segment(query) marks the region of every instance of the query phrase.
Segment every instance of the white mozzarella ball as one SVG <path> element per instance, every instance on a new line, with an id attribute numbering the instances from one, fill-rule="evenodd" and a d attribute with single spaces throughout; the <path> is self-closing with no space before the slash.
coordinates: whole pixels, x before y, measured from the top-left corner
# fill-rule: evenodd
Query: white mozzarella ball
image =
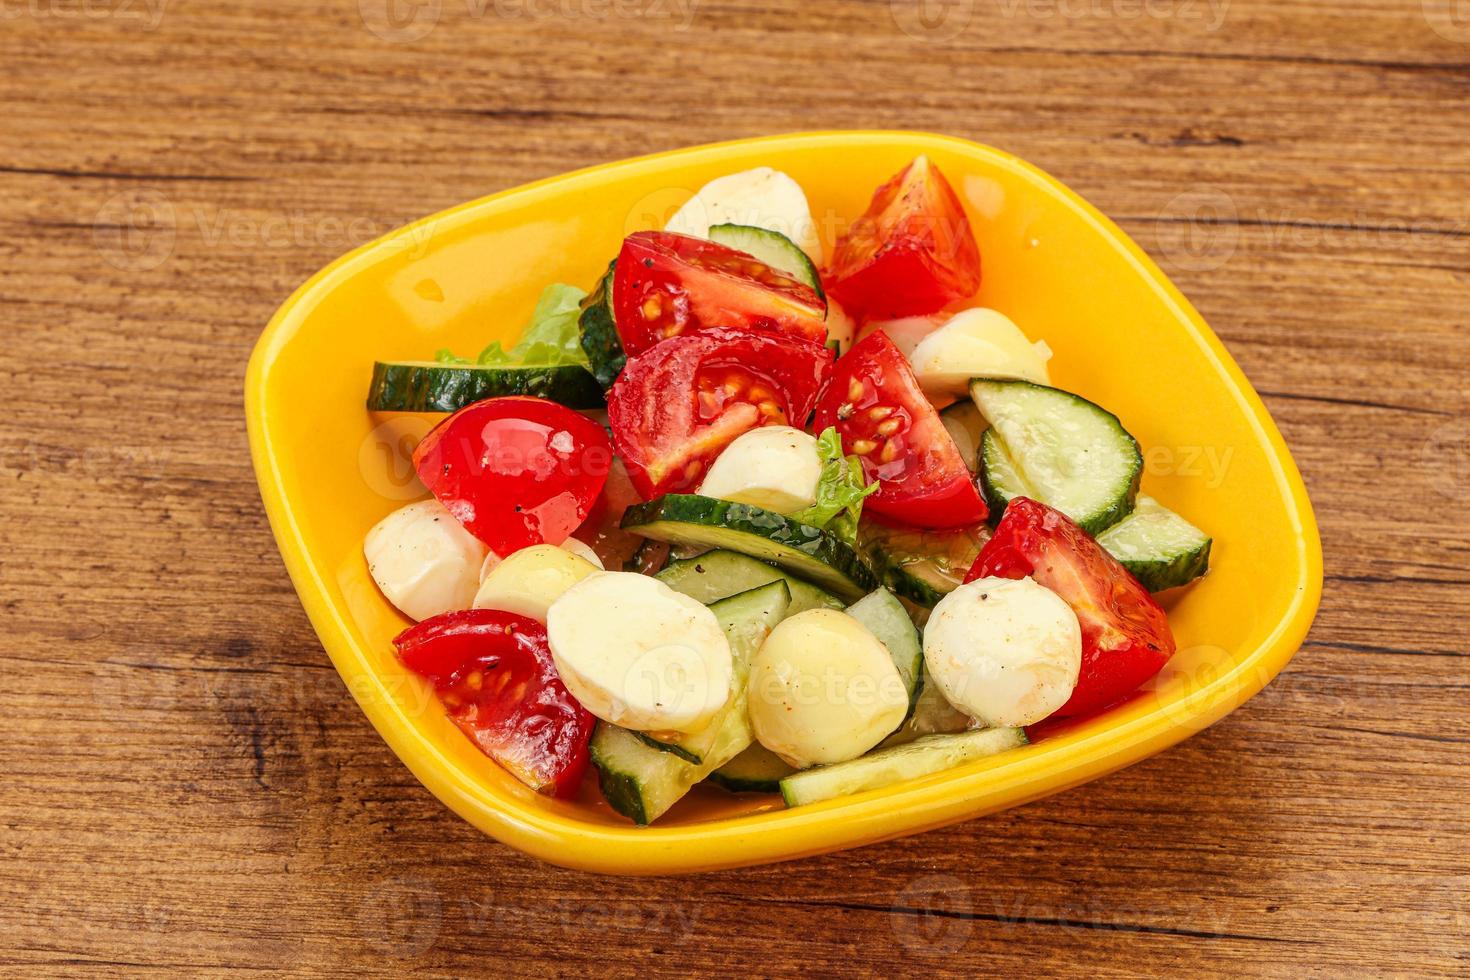
<path id="1" fill-rule="evenodd" d="M 864 625 L 845 613 L 830 609 L 811 609 L 785 619 L 772 631 L 753 659 L 748 686 L 748 709 L 753 731 L 761 744 L 797 768 L 845 761 L 860 756 L 896 729 L 908 711 L 908 693 L 887 649 Z"/>
<path id="2" fill-rule="evenodd" d="M 590 546 L 575 538 L 569 538 L 558 547 L 590 562 L 599 570 L 603 570 L 604 566 L 602 560 Z M 493 551 L 488 551 L 479 573 L 479 580 L 482 584 L 489 575 L 504 559 Z"/>
<path id="3" fill-rule="evenodd" d="M 727 222 L 775 231 L 789 238 L 819 267 L 823 260 L 822 245 L 806 196 L 800 185 L 788 175 L 768 167 L 760 167 L 713 179 L 679 209 L 667 223 L 665 230 L 706 239 L 710 227 Z"/>
<path id="4" fill-rule="evenodd" d="M 957 314 L 920 341 L 909 356 L 920 385 L 930 396 L 948 395 L 965 396 L 971 378 L 984 377 L 1018 378 L 1044 385 L 1051 384 L 1047 367 L 1052 351 L 1042 342 L 1033 344 L 1010 319 L 998 311 L 989 309 L 969 309 Z"/>
<path id="5" fill-rule="evenodd" d="M 563 548 L 549 545 L 538 545 L 514 552 L 494 567 L 481 584 L 474 600 L 474 608 L 502 610 L 545 622 L 550 605 L 570 588 L 599 569 L 591 562 Z"/>
<path id="6" fill-rule="evenodd" d="M 1067 702 L 1077 682 L 1081 664 L 1081 634 L 1077 617 L 1064 600 L 1029 577 L 1017 580 L 989 577 L 965 584 L 939 600 L 924 629 L 924 658 L 930 676 L 949 703 L 991 727 L 1020 727 L 1043 720 Z"/>
<path id="7" fill-rule="evenodd" d="M 613 724 L 639 731 L 693 733 L 707 726 L 730 698 L 733 670 L 731 647 L 714 614 L 703 604 L 648 576 L 619 572 L 599 572 L 588 576 L 553 603 L 547 617 L 548 638 L 557 670 L 568 691 L 594 715 Z"/>
<path id="8" fill-rule="evenodd" d="M 821 468 L 816 439 L 811 435 L 790 426 L 765 426 L 750 431 L 738 437 L 716 458 L 699 490 L 701 495 L 754 505 L 785 515 L 793 514 L 815 503 Z"/>
<path id="9" fill-rule="evenodd" d="M 403 613 L 414 620 L 424 620 L 443 613 L 468 608 L 477 587 L 479 569 L 488 549 L 456 520 L 437 499 L 415 502 L 390 514 L 369 531 L 364 541 L 364 552 L 371 575 L 386 598 Z"/>
<path id="10" fill-rule="evenodd" d="M 883 331 L 906 358 L 910 358 L 918 345 L 928 336 L 934 332 L 943 321 L 941 316 L 926 315 L 882 321 L 872 321 L 864 325 L 858 334 L 858 341 L 862 340 L 875 331 Z"/>

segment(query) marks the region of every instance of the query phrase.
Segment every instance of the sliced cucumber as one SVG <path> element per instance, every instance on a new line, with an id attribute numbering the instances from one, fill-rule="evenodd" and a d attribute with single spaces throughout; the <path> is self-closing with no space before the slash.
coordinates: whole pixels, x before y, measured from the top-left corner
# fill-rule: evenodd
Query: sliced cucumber
<path id="1" fill-rule="evenodd" d="M 710 226 L 707 237 L 712 241 L 747 253 L 766 265 L 809 286 L 825 299 L 825 294 L 816 268 L 805 252 L 786 236 L 776 231 L 745 225 L 727 223 Z"/>
<path id="2" fill-rule="evenodd" d="M 737 648 L 750 651 L 748 656 L 735 655 L 730 697 L 725 706 L 706 727 L 693 734 L 663 735 L 636 733 L 642 740 L 653 746 L 675 754 L 693 764 L 702 764 L 723 737 L 725 718 L 733 712 L 748 723 L 746 707 L 750 657 L 773 628 L 790 613 L 791 594 L 784 581 L 778 580 L 718 601 L 710 606 L 731 644 L 732 655 Z"/>
<path id="3" fill-rule="evenodd" d="M 813 608 L 844 608 L 842 601 L 814 585 L 796 578 L 771 565 L 741 553 L 725 550 L 713 550 L 694 558 L 672 561 L 655 576 L 671 588 L 707 604 L 714 603 L 729 596 L 776 581 L 784 580 L 789 588 L 791 600 L 788 616 Z"/>
<path id="4" fill-rule="evenodd" d="M 889 588 L 902 597 L 925 607 L 932 607 L 944 596 L 960 585 L 990 534 L 989 528 L 984 526 L 940 531 L 922 531 L 892 527 L 873 521 L 864 521 L 860 526 L 858 538 L 860 551 Z"/>
<path id="5" fill-rule="evenodd" d="M 375 363 L 367 401 L 369 411 L 400 412 L 454 412 L 472 403 L 489 398 L 507 396 L 531 396 L 544 398 L 578 410 L 600 408 L 604 403 L 603 391 L 596 380 L 584 367 L 573 365 L 544 367 L 528 366 L 505 367 L 405 361 Z"/>
<path id="6" fill-rule="evenodd" d="M 759 743 L 752 743 L 747 749 L 720 768 L 711 773 L 709 780 L 732 792 L 778 792 L 781 779 L 798 771 Z"/>
<path id="7" fill-rule="evenodd" d="M 980 441 L 989 425 L 973 401 L 959 401 L 940 412 L 940 419 L 951 436 L 971 473 L 977 473 L 979 469 L 979 455 Z"/>
<path id="8" fill-rule="evenodd" d="M 844 600 L 855 601 L 879 584 L 875 576 L 851 546 L 820 529 L 755 506 L 691 494 L 670 494 L 628 509 L 621 524 L 624 529 L 643 536 L 676 544 L 699 545 L 731 550 L 774 563 L 801 578 L 815 583 Z"/>
<path id="9" fill-rule="evenodd" d="M 923 654 L 919 634 L 906 610 L 893 593 L 882 587 L 847 608 L 846 612 L 869 630 L 887 649 L 909 695 L 909 708 L 904 720 L 914 712 L 922 681 Z"/>
<path id="10" fill-rule="evenodd" d="M 913 712 L 903 725 L 880 744 L 880 748 L 909 743 L 926 735 L 956 733 L 966 731 L 976 724 L 972 718 L 949 703 L 936 684 L 929 678 L 926 668 L 922 673 L 918 698 Z"/>
<path id="11" fill-rule="evenodd" d="M 599 723 L 591 741 L 591 760 L 597 769 L 603 794 L 613 809 L 643 826 L 658 818 L 694 786 L 752 745 L 753 737 L 746 707 L 745 691 L 751 659 L 772 628 L 785 614 L 784 604 L 772 600 L 771 596 L 787 597 L 783 582 L 757 590 L 765 597 L 750 594 L 732 597 L 722 620 L 730 642 L 737 680 L 732 689 L 731 701 L 712 726 L 713 736 L 699 764 L 691 763 L 666 747 L 651 745 L 636 733 L 605 723 Z"/>
<path id="12" fill-rule="evenodd" d="M 879 750 L 851 761 L 801 771 L 780 780 L 780 790 L 788 806 L 798 806 L 855 794 L 946 770 L 1026 744 L 1025 732 L 1018 728 L 980 730 L 955 734 L 925 736 L 907 744 Z"/>
<path id="13" fill-rule="evenodd" d="M 1181 517 L 1146 495 L 1138 495 L 1133 513 L 1098 536 L 1097 541 L 1126 567 L 1151 593 L 1184 585 L 1206 573 L 1213 540 Z"/>
<path id="14" fill-rule="evenodd" d="M 610 388 L 624 367 L 626 359 L 616 327 L 612 303 L 615 260 L 589 295 L 583 300 L 579 323 L 581 345 L 589 360 L 591 373 L 604 389 Z"/>
<path id="15" fill-rule="evenodd" d="M 1061 511 L 1094 535 L 1126 517 L 1132 511 L 1144 462 L 1137 442 L 1123 427 L 1117 417 L 1078 395 L 1026 381 L 978 378 L 971 382 L 971 397 L 991 427 L 982 440 L 983 489 L 994 513 L 999 514 L 1011 498 L 1022 494 Z"/>

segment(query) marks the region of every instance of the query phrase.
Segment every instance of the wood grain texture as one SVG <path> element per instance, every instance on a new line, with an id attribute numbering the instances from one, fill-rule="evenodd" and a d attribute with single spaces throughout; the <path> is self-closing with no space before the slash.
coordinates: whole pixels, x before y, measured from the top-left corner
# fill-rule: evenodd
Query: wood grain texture
<path id="1" fill-rule="evenodd" d="M 6 976 L 644 973 L 1073 975 L 1470 975 L 1470 675 L 1470 384 L 1470 14 L 1454 0 L 978 0 L 808 3 L 672 2 L 425 0 L 386 19 L 386 0 L 229 4 L 205 0 L 11 0 L 0 5 L 0 378 L 11 393 L 0 419 L 0 969 Z M 274 548 L 250 471 L 241 412 L 243 365 L 264 321 L 291 289 L 334 256 L 413 217 L 541 176 L 656 149 L 780 131 L 838 127 L 932 129 L 999 145 L 1037 163 L 1086 195 L 1152 252 L 1223 338 L 1265 397 L 1303 468 L 1322 527 L 1329 576 L 1318 624 L 1286 673 L 1241 711 L 1163 755 L 1057 798 L 925 836 L 788 865 L 675 880 L 613 880 L 548 868 L 482 837 L 439 805 L 392 756 L 352 703 L 305 620 Z"/>

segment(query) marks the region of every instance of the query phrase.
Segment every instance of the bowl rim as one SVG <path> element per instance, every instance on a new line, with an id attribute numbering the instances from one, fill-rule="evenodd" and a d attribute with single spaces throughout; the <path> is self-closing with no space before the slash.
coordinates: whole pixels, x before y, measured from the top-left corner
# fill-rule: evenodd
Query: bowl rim
<path id="1" fill-rule="evenodd" d="M 339 674 L 380 736 L 428 790 L 478 829 L 525 853 L 564 867 L 618 874 L 667 874 L 756 865 L 855 847 L 932 829 L 1042 798 L 1141 760 L 1205 728 L 1261 690 L 1297 652 L 1315 616 L 1323 585 L 1320 535 L 1300 472 L 1267 409 L 1228 351 L 1174 284 L 1131 238 L 1081 196 L 1042 170 L 1002 150 L 958 137 L 908 130 L 844 130 L 789 133 L 684 147 L 587 167 L 507 189 L 424 217 L 344 254 L 309 278 L 275 312 L 253 350 L 245 377 L 245 408 L 250 448 L 263 502 L 282 558 L 308 617 Z M 330 600 L 326 575 L 308 553 L 301 525 L 283 490 L 284 476 L 272 437 L 267 393 L 273 361 L 323 299 L 342 282 L 374 263 L 381 249 L 426 227 L 455 228 L 505 200 L 559 195 L 590 179 L 624 171 L 629 175 L 673 161 L 710 162 L 755 148 L 837 148 L 895 141 L 919 151 L 943 147 L 1008 169 L 1048 190 L 1092 226 L 1159 295 L 1226 385 L 1267 453 L 1274 481 L 1296 529 L 1296 594 L 1285 614 L 1259 646 L 1188 696 L 1188 711 L 1154 710 L 1072 742 L 1041 769 L 1032 750 L 1019 750 L 933 776 L 813 806 L 766 811 L 687 825 L 639 827 L 595 824 L 500 793 L 443 755 L 399 706 L 352 637 L 343 610 Z M 842 825 L 840 838 L 831 831 L 835 819 Z"/>

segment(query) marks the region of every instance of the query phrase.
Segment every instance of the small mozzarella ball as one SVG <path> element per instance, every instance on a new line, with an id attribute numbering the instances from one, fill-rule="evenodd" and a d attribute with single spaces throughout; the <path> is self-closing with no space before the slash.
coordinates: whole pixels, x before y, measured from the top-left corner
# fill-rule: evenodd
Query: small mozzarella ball
<path id="1" fill-rule="evenodd" d="M 409 618 L 420 621 L 443 613 L 468 608 L 478 583 L 478 570 L 488 549 L 456 520 L 437 499 L 416 502 L 391 513 L 368 532 L 364 542 L 364 552 L 371 575 L 386 598 Z"/>
<path id="2" fill-rule="evenodd" d="M 758 742 L 797 768 L 841 762 L 861 756 L 901 725 L 908 710 L 908 693 L 885 645 L 857 620 L 841 611 L 822 608 L 801 612 L 780 622 L 753 658 L 748 688 L 749 717 Z"/>
<path id="3" fill-rule="evenodd" d="M 949 703 L 991 727 L 1020 727 L 1041 721 L 1066 703 L 1076 685 L 1081 665 L 1081 635 L 1077 616 L 1062 598 L 1030 578 L 1015 580 L 990 577 L 962 585 L 935 605 L 924 631 L 924 657 L 929 674 Z"/>
<path id="4" fill-rule="evenodd" d="M 926 394 L 963 396 L 967 393 L 970 379 L 980 377 L 1018 378 L 1044 385 L 1050 384 L 1047 362 L 1051 356 L 1051 350 L 1042 342 L 1033 344 L 1007 316 L 993 309 L 970 309 L 957 314 L 919 342 L 910 355 L 915 374 Z"/>
<path id="5" fill-rule="evenodd" d="M 750 431 L 738 437 L 716 458 L 699 490 L 701 495 L 758 506 L 785 515 L 793 514 L 814 504 L 821 471 L 821 460 L 814 437 L 798 429 L 786 426 L 765 426 Z"/>
<path id="6" fill-rule="evenodd" d="M 875 331 L 883 331 L 906 358 L 910 358 L 918 344 L 935 331 L 943 320 L 942 316 L 926 315 L 883 321 L 873 321 L 865 324 L 859 332 L 858 342 Z"/>
<path id="7" fill-rule="evenodd" d="M 545 623 L 550 605 L 570 588 L 588 576 L 597 572 L 599 568 L 588 560 L 560 547 L 548 545 L 538 545 L 514 552 L 494 567 L 481 584 L 474 598 L 474 608 L 495 609 L 526 616 Z"/>
<path id="8" fill-rule="evenodd" d="M 730 645 L 713 612 L 697 600 L 676 592 L 656 579 L 634 573 L 600 572 L 588 576 L 553 603 L 547 617 L 547 633 L 556 668 L 568 691 L 599 719 L 636 731 L 693 733 L 707 726 L 730 698 L 734 664 Z"/>
<path id="9" fill-rule="evenodd" d="M 583 542 L 575 538 L 569 538 L 558 546 L 568 552 L 584 559 L 595 565 L 598 570 L 604 570 L 604 565 L 600 558 L 592 548 Z M 482 584 L 492 571 L 505 560 L 493 551 L 488 551 L 480 570 L 479 580 Z"/>
<path id="10" fill-rule="evenodd" d="M 768 167 L 760 167 L 714 179 L 705 185 L 671 217 L 664 230 L 706 239 L 710 227 L 718 224 L 731 223 L 775 231 L 789 238 L 819 267 L 823 261 L 822 245 L 806 196 L 800 185 L 788 175 Z"/>

